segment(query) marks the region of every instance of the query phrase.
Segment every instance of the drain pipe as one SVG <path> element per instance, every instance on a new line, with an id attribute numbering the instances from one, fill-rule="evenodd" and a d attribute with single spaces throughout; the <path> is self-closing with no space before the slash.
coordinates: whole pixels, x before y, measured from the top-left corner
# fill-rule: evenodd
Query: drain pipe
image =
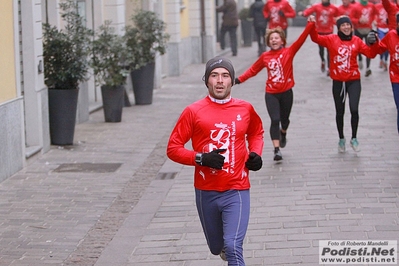
<path id="1" fill-rule="evenodd" d="M 206 53 L 206 38 L 205 19 L 205 0 L 200 0 L 200 9 L 201 15 L 200 13 L 201 25 L 201 36 L 202 54 L 202 63 L 206 63 L 206 58 L 207 60 Z"/>

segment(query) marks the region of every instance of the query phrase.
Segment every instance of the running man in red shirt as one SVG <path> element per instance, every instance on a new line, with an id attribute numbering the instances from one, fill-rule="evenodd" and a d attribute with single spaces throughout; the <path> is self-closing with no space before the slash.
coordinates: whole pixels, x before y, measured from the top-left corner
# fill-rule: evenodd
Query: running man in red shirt
<path id="1" fill-rule="evenodd" d="M 379 43 L 379 53 L 386 51 L 388 51 L 390 56 L 389 73 L 391 83 L 393 92 L 394 100 L 396 105 L 397 111 L 397 129 L 399 134 L 399 13 L 396 16 L 396 25 L 397 25 L 395 30 L 390 30 L 387 34 Z M 373 46 L 373 50 L 377 47 Z"/>
<path id="2" fill-rule="evenodd" d="M 352 4 L 350 0 L 342 0 L 342 4 L 339 6 L 338 7 L 338 13 L 337 17 L 340 16 L 345 15 L 349 17 L 351 19 L 353 19 L 352 13 L 353 11 L 353 7 L 358 3 Z"/>
<path id="3" fill-rule="evenodd" d="M 284 32 L 281 28 L 269 29 L 266 34 L 266 43 L 272 50 L 265 52 L 255 61 L 251 67 L 235 80 L 236 85 L 242 83 L 248 79 L 257 75 L 262 69 L 266 68 L 267 72 L 267 76 L 265 92 L 265 100 L 267 110 L 271 119 L 270 131 L 270 135 L 274 149 L 274 161 L 279 161 L 283 159 L 280 149 L 285 147 L 287 139 L 286 138 L 287 130 L 290 123 L 289 118 L 293 102 L 293 88 L 295 84 L 293 73 L 293 61 L 296 54 L 305 41 L 311 29 L 315 27 L 315 21 L 314 16 L 310 16 L 306 27 L 297 40 L 289 47 L 285 47 L 286 43 L 286 38 Z"/>
<path id="4" fill-rule="evenodd" d="M 280 27 L 284 30 L 285 36 L 287 36 L 287 32 L 288 24 L 287 18 L 294 18 L 296 15 L 295 11 L 291 6 L 287 0 L 271 0 L 266 2 L 264 6 L 263 11 L 264 16 L 268 21 L 268 27 L 269 29 L 273 29 L 279 27 Z"/>
<path id="5" fill-rule="evenodd" d="M 349 16 L 341 16 L 336 22 L 338 33 L 324 36 L 319 34 L 313 29 L 310 33 L 312 41 L 324 46 L 330 51 L 330 76 L 332 80 L 332 91 L 335 104 L 336 114 L 336 123 L 339 137 L 338 152 L 345 152 L 344 121 L 345 105 L 347 94 L 349 98 L 349 104 L 351 115 L 351 123 L 352 135 L 350 144 L 355 152 L 360 151 L 357 135 L 359 116 L 358 108 L 360 99 L 361 89 L 360 74 L 357 59 L 358 54 L 361 53 L 368 57 L 374 58 L 378 52 L 373 52 L 370 47 L 365 44 L 359 37 L 353 35 L 353 26 Z"/>
<path id="6" fill-rule="evenodd" d="M 398 12 L 399 14 L 399 0 L 382 0 L 382 3 L 385 9 L 388 14 L 388 25 L 390 30 L 396 30 L 397 25 L 396 20 L 396 16 Z"/>
<path id="7" fill-rule="evenodd" d="M 325 35 L 332 34 L 334 29 L 335 24 L 335 20 L 334 18 L 338 16 L 338 8 L 334 5 L 330 4 L 330 0 L 321 0 L 321 3 L 317 3 L 308 8 L 303 11 L 298 12 L 298 15 L 306 17 L 310 15 L 315 15 L 316 21 L 316 28 L 317 32 L 321 35 Z M 326 65 L 325 61 L 324 52 L 325 48 L 319 44 L 319 53 L 321 60 L 321 71 L 324 72 L 326 71 Z M 329 76 L 329 54 L 327 49 L 327 76 Z"/>
<path id="8" fill-rule="evenodd" d="M 374 4 L 371 3 L 367 0 L 360 0 L 360 3 L 354 5 L 353 16 L 357 20 L 352 19 L 353 24 L 354 22 L 355 34 L 356 36 L 365 41 L 368 34 L 373 28 L 373 23 L 375 19 L 378 14 Z M 372 72 L 370 68 L 371 59 L 367 57 L 366 60 L 366 70 L 365 75 L 366 77 L 371 76 Z M 358 56 L 359 63 L 359 67 L 361 70 L 363 65 L 362 60 L 362 56 L 360 53 Z"/>
<path id="9" fill-rule="evenodd" d="M 170 136 L 167 148 L 167 155 L 173 161 L 186 165 L 195 166 L 194 173 L 194 183 L 196 198 L 196 205 L 208 246 L 212 254 L 219 255 L 231 265 L 245 266 L 243 255 L 243 244 L 249 220 L 250 208 L 250 190 L 249 170 L 258 171 L 262 166 L 263 136 L 264 132 L 261 119 L 251 104 L 245 101 L 231 97 L 231 89 L 235 77 L 234 70 L 230 60 L 222 57 L 215 57 L 207 62 L 203 80 L 208 89 L 208 96 L 186 107 L 177 122 Z M 184 146 L 191 140 L 192 150 Z"/>
<path id="10" fill-rule="evenodd" d="M 381 40 L 387 34 L 389 30 L 388 25 L 388 15 L 386 11 L 381 2 L 380 2 L 375 4 L 375 5 L 377 12 L 377 16 L 375 20 L 376 22 L 377 31 L 378 37 Z M 389 53 L 390 52 L 386 51 L 380 55 L 380 62 L 379 67 L 384 69 L 386 72 L 388 64 L 387 62 Z"/>

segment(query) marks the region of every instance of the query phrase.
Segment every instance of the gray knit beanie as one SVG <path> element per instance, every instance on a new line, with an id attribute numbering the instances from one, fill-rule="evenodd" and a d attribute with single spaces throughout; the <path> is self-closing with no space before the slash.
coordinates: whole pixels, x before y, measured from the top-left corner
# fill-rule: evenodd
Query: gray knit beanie
<path id="1" fill-rule="evenodd" d="M 232 85 L 234 83 L 235 75 L 234 66 L 233 68 L 232 62 L 228 59 L 224 57 L 220 56 L 216 56 L 208 61 L 206 64 L 205 71 L 205 75 L 203 76 L 203 80 L 205 83 L 205 85 L 207 85 L 209 77 L 213 69 L 220 68 L 225 68 L 229 73 L 232 81 Z"/>

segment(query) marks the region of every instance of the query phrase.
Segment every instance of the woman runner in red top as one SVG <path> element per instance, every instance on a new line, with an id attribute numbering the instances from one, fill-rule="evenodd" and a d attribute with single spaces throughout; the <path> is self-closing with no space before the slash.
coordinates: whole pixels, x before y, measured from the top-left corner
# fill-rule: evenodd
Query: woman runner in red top
<path id="1" fill-rule="evenodd" d="M 330 76 L 332 80 L 332 91 L 335 103 L 336 115 L 336 123 L 339 136 L 338 148 L 339 152 L 345 152 L 344 121 L 345 104 L 347 94 L 349 97 L 349 104 L 351 115 L 351 119 L 352 137 L 350 143 L 354 151 L 358 152 L 360 150 L 357 138 L 357 132 L 359 120 L 359 116 L 358 109 L 361 91 L 361 87 L 359 67 L 357 61 L 357 57 L 360 53 L 373 59 L 377 53 L 372 51 L 370 47 L 365 44 L 359 37 L 353 35 L 353 26 L 349 16 L 340 16 L 336 22 L 339 33 L 323 36 L 319 35 L 313 28 L 310 34 L 312 41 L 324 46 L 330 51 Z"/>
<path id="2" fill-rule="evenodd" d="M 286 43 L 286 38 L 282 28 L 269 29 L 266 34 L 266 43 L 272 50 L 263 53 L 251 67 L 235 80 L 235 84 L 243 83 L 248 79 L 258 74 L 262 69 L 266 68 L 267 72 L 267 76 L 265 92 L 265 100 L 267 110 L 271 119 L 270 132 L 271 139 L 274 147 L 274 161 L 279 161 L 283 159 L 280 149 L 285 147 L 287 130 L 290 122 L 289 118 L 293 102 L 293 94 L 292 89 L 295 85 L 293 74 L 293 61 L 296 54 L 305 41 L 311 29 L 315 27 L 315 20 L 314 16 L 309 16 L 307 26 L 297 40 L 289 47 L 285 47 Z M 280 122 L 281 124 L 281 132 L 280 129 Z"/>

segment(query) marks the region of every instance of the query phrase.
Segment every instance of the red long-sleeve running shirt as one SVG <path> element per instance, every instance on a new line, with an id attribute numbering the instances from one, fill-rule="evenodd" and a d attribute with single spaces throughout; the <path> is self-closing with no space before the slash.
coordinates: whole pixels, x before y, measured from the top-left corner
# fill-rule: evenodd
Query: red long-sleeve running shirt
<path id="1" fill-rule="evenodd" d="M 337 34 L 323 35 L 319 35 L 314 29 L 310 32 L 311 40 L 327 48 L 330 54 L 330 75 L 331 79 L 344 82 L 349 81 L 356 80 L 360 79 L 360 74 L 357 59 L 358 54 L 360 53 L 370 58 L 374 58 L 376 56 L 377 52 L 374 51 L 368 46 L 357 36 L 352 36 L 351 40 L 342 40 Z"/>
<path id="2" fill-rule="evenodd" d="M 303 11 L 303 16 L 307 17 L 312 14 L 315 14 L 317 32 L 325 34 L 333 33 L 335 24 L 335 20 L 334 18 L 338 16 L 338 9 L 335 5 L 331 4 L 327 6 L 323 6 L 323 4 L 321 3 L 317 3 Z"/>
<path id="3" fill-rule="evenodd" d="M 390 30 L 392 30 L 396 29 L 397 25 L 396 18 L 396 14 L 399 13 L 399 5 L 391 2 L 391 0 L 382 0 L 382 3 L 385 9 L 388 14 L 388 25 Z"/>
<path id="4" fill-rule="evenodd" d="M 341 4 L 343 5 L 338 6 L 338 16 L 346 15 L 347 16 L 352 20 L 353 19 L 353 15 L 352 15 L 354 4 L 345 5 Z"/>
<path id="5" fill-rule="evenodd" d="M 241 190 L 250 189 L 250 184 L 248 174 L 248 170 L 244 165 L 249 156 L 249 152 L 254 152 L 261 156 L 264 144 L 263 137 L 264 132 L 261 119 L 256 112 L 251 104 L 243 100 L 232 98 L 229 102 L 222 104 L 214 102 L 207 96 L 185 108 L 177 122 L 170 136 L 167 148 L 167 156 L 172 160 L 181 164 L 195 166 L 194 179 L 194 184 L 195 188 L 202 190 L 224 191 L 232 189 Z M 201 166 L 194 162 L 196 153 L 206 153 L 218 149 L 228 149 L 220 154 L 225 157 L 223 169 L 218 170 L 205 166 Z M 191 140 L 193 150 L 186 148 L 185 144 Z"/>
<path id="6" fill-rule="evenodd" d="M 357 19 L 352 21 L 355 29 L 372 29 L 373 27 L 373 23 L 375 19 L 378 14 L 375 5 L 369 2 L 365 5 L 360 4 L 354 5 L 352 16 L 356 18 Z"/>
<path id="7" fill-rule="evenodd" d="M 377 28 L 380 29 L 388 29 L 388 14 L 382 4 L 383 3 L 378 3 L 374 5 L 377 10 L 377 15 L 375 19 Z"/>
<path id="8" fill-rule="evenodd" d="M 391 83 L 399 83 L 399 37 L 397 31 L 398 30 L 390 30 L 385 37 L 380 40 L 379 45 L 379 49 L 378 53 L 381 53 L 387 50 L 388 50 L 390 56 L 389 73 Z M 373 50 L 376 50 L 376 46 L 373 46 Z"/>
<path id="9" fill-rule="evenodd" d="M 270 0 L 265 3 L 263 10 L 264 18 L 269 19 L 268 24 L 268 28 L 271 29 L 275 28 L 279 26 L 283 29 L 287 29 L 288 25 L 287 17 L 288 18 L 294 18 L 296 15 L 295 11 L 291 6 L 287 0 L 281 0 L 277 2 L 273 0 Z M 284 16 L 281 16 L 280 12 L 284 13 Z"/>
<path id="10" fill-rule="evenodd" d="M 265 91 L 272 94 L 281 93 L 286 91 L 294 87 L 293 62 L 295 54 L 296 54 L 305 41 L 311 29 L 316 27 L 314 22 L 309 22 L 300 36 L 289 48 L 283 47 L 277 50 L 271 50 L 263 53 L 252 66 L 248 69 L 238 78 L 240 82 L 244 82 L 248 79 L 258 74 L 263 68 L 267 68 L 267 78 Z"/>

